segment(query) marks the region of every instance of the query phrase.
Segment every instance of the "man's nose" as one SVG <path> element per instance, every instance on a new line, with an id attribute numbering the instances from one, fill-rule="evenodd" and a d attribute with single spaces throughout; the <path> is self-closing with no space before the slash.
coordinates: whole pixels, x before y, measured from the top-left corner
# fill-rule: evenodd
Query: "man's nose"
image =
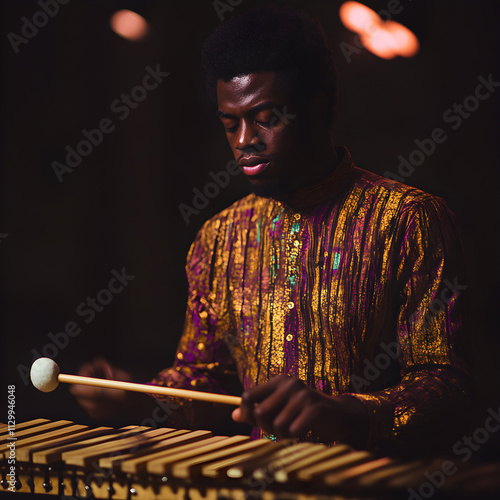
<path id="1" fill-rule="evenodd" d="M 246 122 L 242 120 L 240 128 L 237 135 L 235 147 L 239 150 L 249 154 L 256 151 L 262 151 L 265 147 L 265 146 L 260 138 L 256 129 L 253 125 Z"/>

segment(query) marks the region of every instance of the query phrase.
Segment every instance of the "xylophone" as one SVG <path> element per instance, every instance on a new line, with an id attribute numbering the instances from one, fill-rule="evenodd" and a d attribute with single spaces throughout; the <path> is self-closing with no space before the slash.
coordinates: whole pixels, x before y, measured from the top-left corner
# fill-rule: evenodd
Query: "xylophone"
<path id="1" fill-rule="evenodd" d="M 375 455 L 365 451 L 357 451 L 343 444 L 329 447 L 318 444 L 263 440 L 252 441 L 248 436 L 213 436 L 211 432 L 132 426 L 116 429 L 105 427 L 91 428 L 65 420 L 54 421 L 37 419 L 15 425 L 15 479 L 9 475 L 13 454 L 12 435 L 5 424 L 0 424 L 0 445 L 2 476 L 0 491 L 28 493 L 72 496 L 78 498 L 141 499 L 234 499 L 261 498 L 267 499 L 358 498 L 401 498 L 417 500 L 421 498 L 478 499 L 500 497 L 500 463 L 476 465 L 455 463 L 457 471 L 438 487 L 435 471 L 442 470 L 444 459 L 425 459 L 411 461 Z"/>

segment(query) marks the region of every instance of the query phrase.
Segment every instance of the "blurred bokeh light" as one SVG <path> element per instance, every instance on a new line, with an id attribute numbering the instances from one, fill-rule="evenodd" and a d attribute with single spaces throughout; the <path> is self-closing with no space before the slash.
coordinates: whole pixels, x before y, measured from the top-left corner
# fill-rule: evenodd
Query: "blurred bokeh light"
<path id="1" fill-rule="evenodd" d="M 407 28 L 401 24 L 390 20 L 384 22 L 376 12 L 361 3 L 352 1 L 348 1 L 341 6 L 339 12 L 340 19 L 346 28 L 358 34 L 361 42 L 365 48 L 380 58 L 391 59 L 397 56 L 408 57 L 414 56 L 419 51 L 419 43 L 417 37 Z"/>
<path id="2" fill-rule="evenodd" d="M 131 41 L 137 41 L 143 39 L 146 35 L 148 31 L 148 23 L 142 16 L 130 10 L 123 9 L 116 12 L 111 16 L 110 23 L 111 27 L 115 33 L 122 37 Z"/>

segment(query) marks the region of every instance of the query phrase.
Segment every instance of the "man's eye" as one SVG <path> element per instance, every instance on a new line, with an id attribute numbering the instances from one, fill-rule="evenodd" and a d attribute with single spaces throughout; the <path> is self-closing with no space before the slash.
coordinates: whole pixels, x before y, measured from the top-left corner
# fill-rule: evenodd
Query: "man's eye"
<path id="1" fill-rule="evenodd" d="M 231 126 L 225 127 L 225 131 L 229 133 L 233 133 L 237 130 L 238 126 L 239 125 L 235 125 Z"/>
<path id="2" fill-rule="evenodd" d="M 270 116 L 268 120 L 256 120 L 255 123 L 259 125 L 267 128 L 271 128 L 275 126 L 278 122 L 278 121 L 275 116 Z"/>

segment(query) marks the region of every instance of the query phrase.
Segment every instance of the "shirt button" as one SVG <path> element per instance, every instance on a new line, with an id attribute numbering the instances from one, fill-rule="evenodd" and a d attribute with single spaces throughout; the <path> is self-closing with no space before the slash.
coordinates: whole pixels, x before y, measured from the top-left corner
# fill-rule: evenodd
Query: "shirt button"
<path id="1" fill-rule="evenodd" d="M 294 246 L 297 247 L 300 245 L 300 242 L 297 240 L 294 241 Z"/>
<path id="2" fill-rule="evenodd" d="M 182 353 L 178 353 L 177 356 L 178 359 L 181 360 L 183 359 L 183 355 Z"/>
<path id="3" fill-rule="evenodd" d="M 199 313 L 199 317 L 203 319 L 207 318 L 208 314 L 206 311 L 202 311 Z"/>
<path id="4" fill-rule="evenodd" d="M 289 343 L 293 338 L 293 335 L 292 334 L 288 334 L 286 337 L 286 339 Z"/>
<path id="5" fill-rule="evenodd" d="M 296 220 L 300 220 L 301 216 L 299 213 L 296 213 L 295 215 L 294 213 L 294 217 Z"/>
<path id="6" fill-rule="evenodd" d="M 199 342 L 197 346 L 198 350 L 200 350 L 201 351 L 205 349 L 205 344 L 200 342 L 200 344 Z"/>
<path id="7" fill-rule="evenodd" d="M 287 306 L 289 309 L 293 309 L 295 305 L 294 304 L 293 302 L 289 302 L 287 305 Z"/>

